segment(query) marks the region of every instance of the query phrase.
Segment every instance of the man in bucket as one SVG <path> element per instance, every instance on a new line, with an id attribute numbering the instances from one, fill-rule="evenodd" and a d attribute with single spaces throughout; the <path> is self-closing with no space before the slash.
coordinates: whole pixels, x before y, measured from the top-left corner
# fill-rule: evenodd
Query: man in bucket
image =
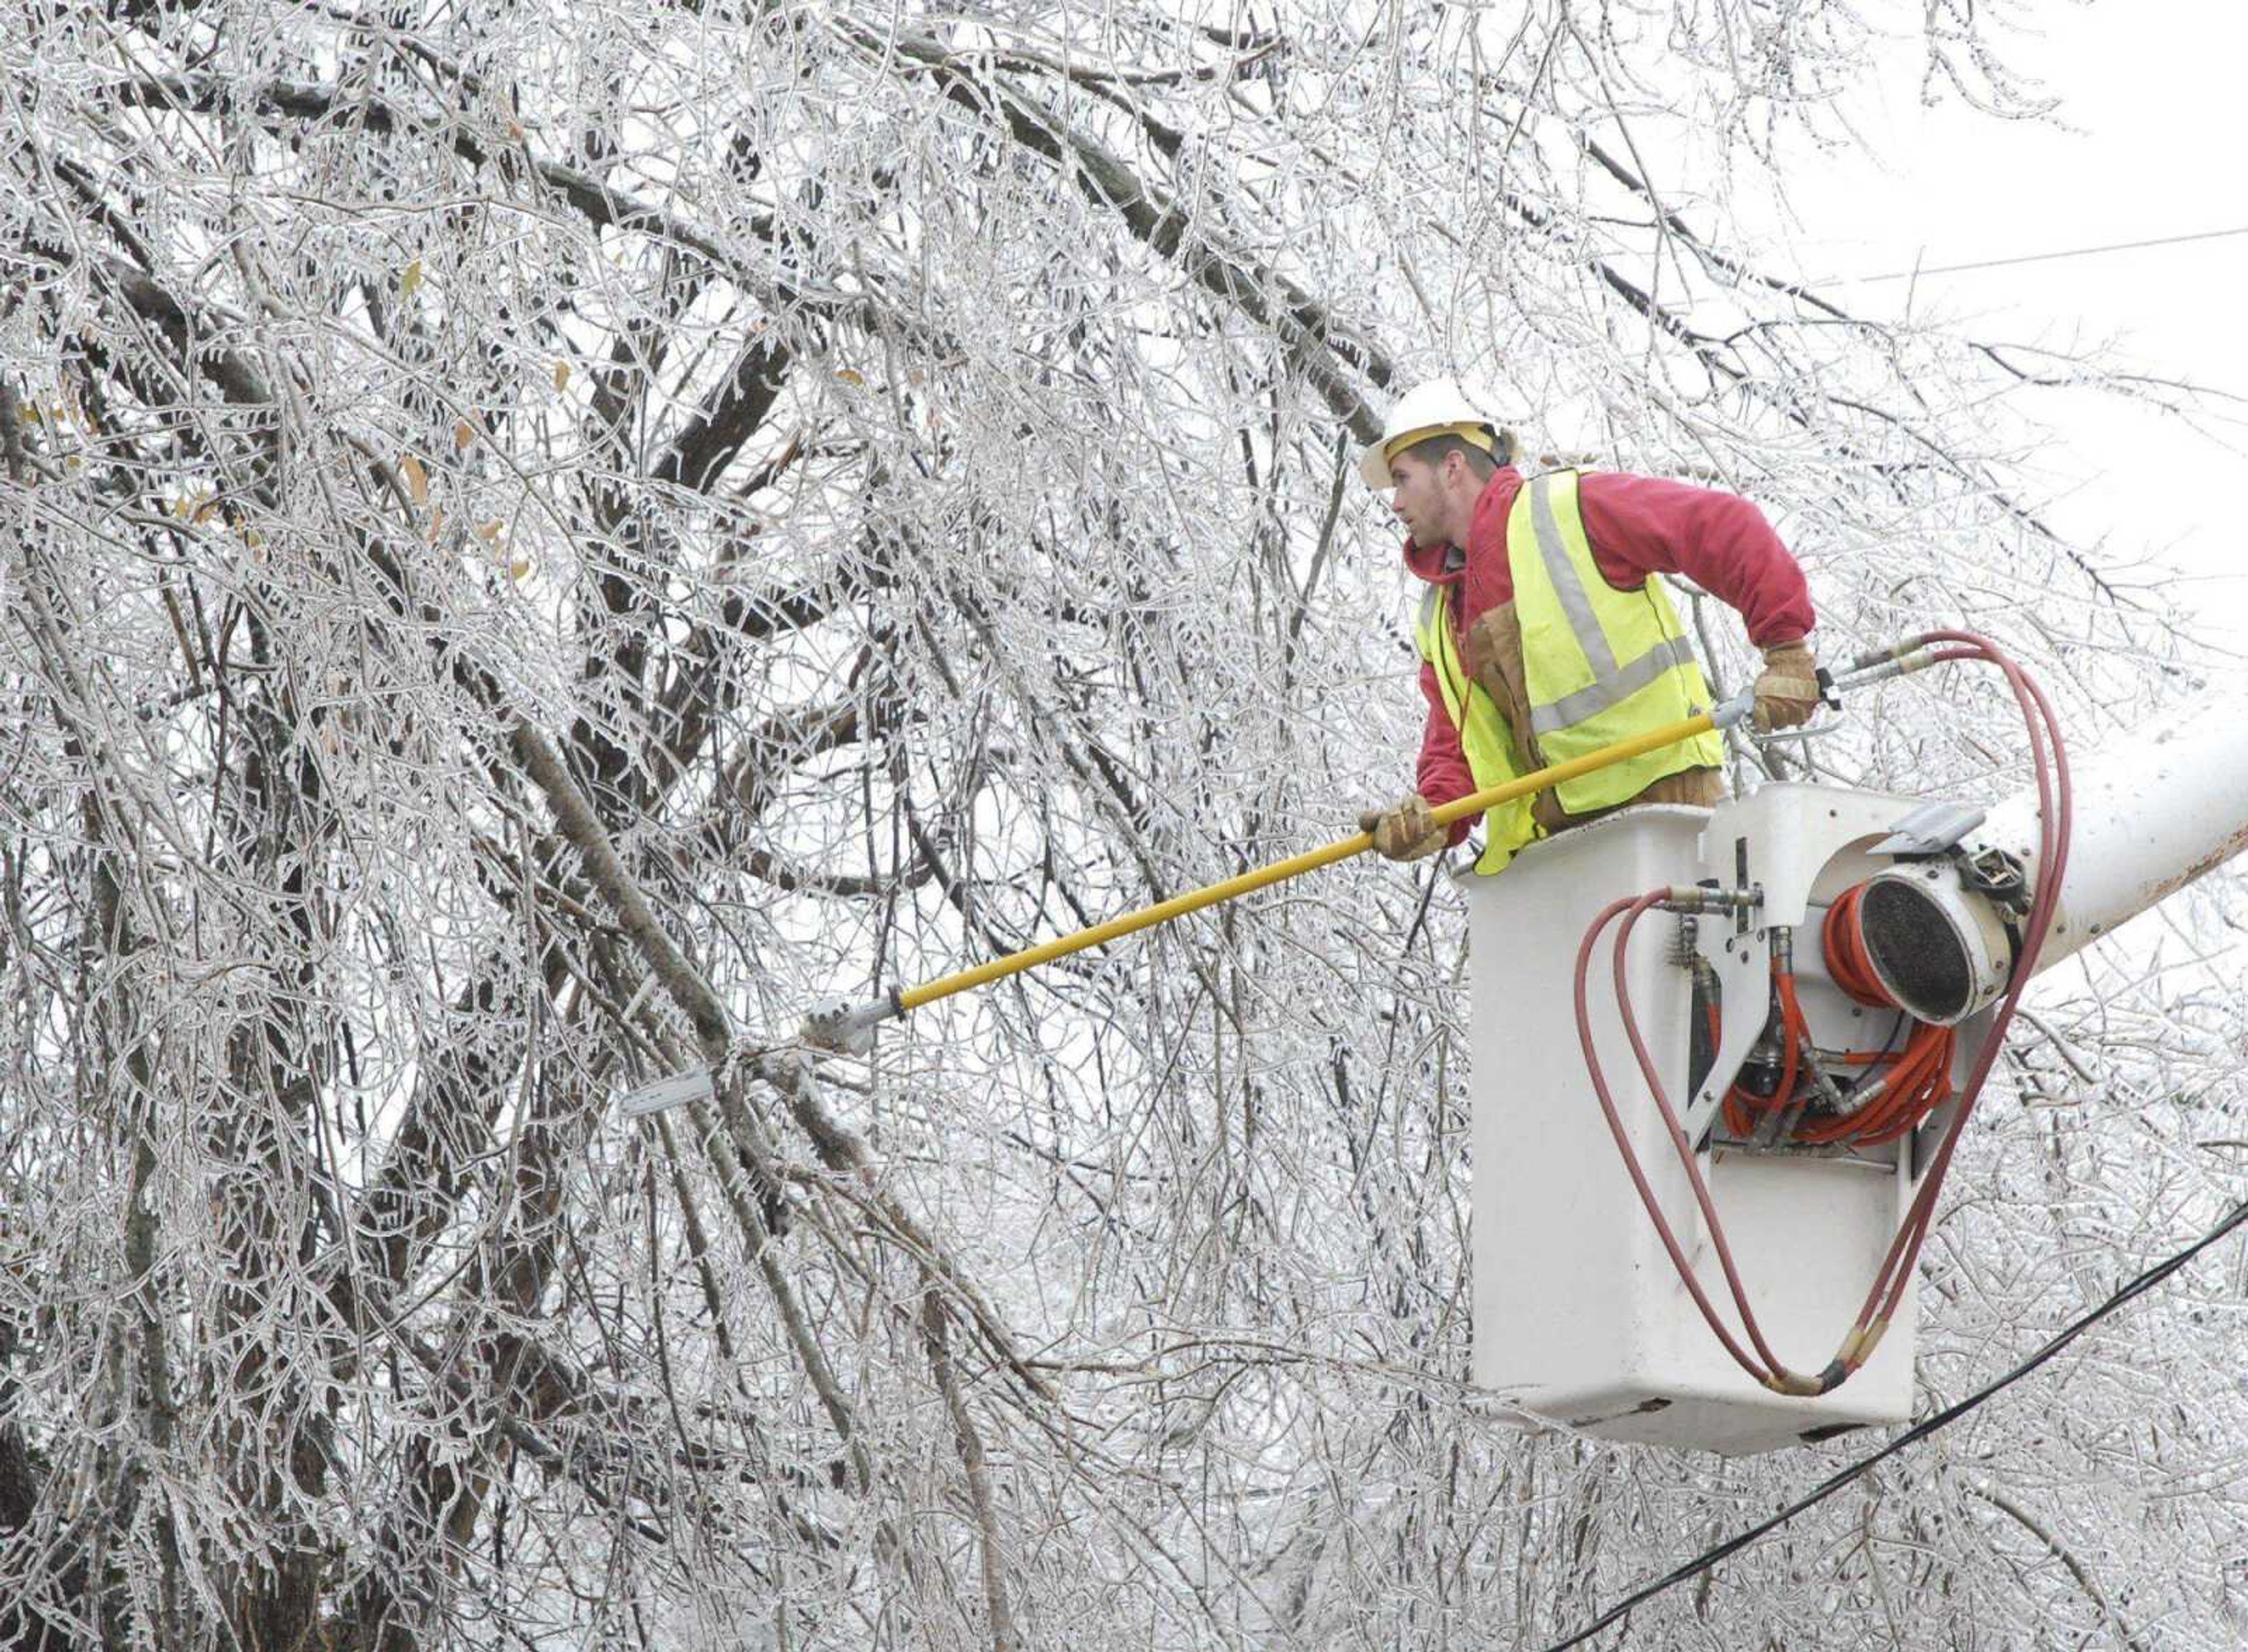
<path id="1" fill-rule="evenodd" d="M 1394 490 L 1390 507 L 1408 531 L 1405 564 L 1427 586 L 1415 629 L 1429 712 L 1412 797 L 1360 818 L 1378 852 L 1394 860 L 1417 860 L 1465 837 L 1470 822 L 1437 826 L 1433 807 L 1709 709 L 1712 697 L 1680 618 L 1656 574 L 1680 574 L 1739 611 L 1765 665 L 1754 687 L 1756 727 L 1766 731 L 1804 723 L 1821 699 L 1808 636 L 1815 620 L 1803 572 L 1756 507 L 1734 495 L 1656 478 L 1563 470 L 1525 479 L 1515 467 L 1513 442 L 1448 379 L 1417 386 L 1395 405 L 1380 441 L 1360 456 L 1360 475 L 1372 486 Z M 1489 810 L 1479 874 L 1498 873 L 1526 843 L 1636 801 L 1712 805 L 1724 795 L 1722 737 L 1711 731 Z"/>

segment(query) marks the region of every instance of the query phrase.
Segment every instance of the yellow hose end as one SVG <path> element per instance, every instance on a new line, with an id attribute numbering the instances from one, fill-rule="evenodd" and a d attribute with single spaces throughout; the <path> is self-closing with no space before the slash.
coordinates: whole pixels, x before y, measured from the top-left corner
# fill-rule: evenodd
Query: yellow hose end
<path id="1" fill-rule="evenodd" d="M 1825 1391 L 1821 1378 L 1805 1376 L 1792 1371 L 1784 1370 L 1765 1375 L 1762 1380 L 1764 1386 L 1774 1392 L 1794 1397 L 1814 1397 Z"/>
<path id="2" fill-rule="evenodd" d="M 1845 1341 L 1838 1356 L 1840 1362 L 1854 1371 L 1862 1366 L 1871 1356 L 1888 1328 L 1890 1320 L 1884 1317 L 1857 1329 Z"/>

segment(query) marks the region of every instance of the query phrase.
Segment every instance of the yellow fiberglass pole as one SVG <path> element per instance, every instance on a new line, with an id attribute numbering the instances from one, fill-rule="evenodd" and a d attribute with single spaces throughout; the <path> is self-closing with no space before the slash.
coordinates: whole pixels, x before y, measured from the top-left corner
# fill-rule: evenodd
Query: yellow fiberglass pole
<path id="1" fill-rule="evenodd" d="M 1363 853 L 1373 846 L 1370 833 L 1362 833 L 992 961 L 914 987 L 897 990 L 878 1007 L 883 1019 L 1298 876 Z M 1480 813 L 1501 803 L 1554 786 L 1587 773 L 1686 740 L 1738 719 L 1750 707 L 1745 695 L 1715 709 L 1617 743 L 1592 754 L 1550 766 L 1436 808 L 1432 819 L 1444 826 Z"/>

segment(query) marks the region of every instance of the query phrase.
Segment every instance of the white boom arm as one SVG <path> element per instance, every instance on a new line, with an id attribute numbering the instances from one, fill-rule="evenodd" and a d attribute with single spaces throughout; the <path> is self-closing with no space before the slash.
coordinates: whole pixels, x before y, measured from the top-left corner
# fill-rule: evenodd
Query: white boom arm
<path id="1" fill-rule="evenodd" d="M 2126 730 L 2091 756 L 2073 762 L 2072 842 L 2057 910 L 2037 966 L 2041 973 L 2248 847 L 2248 696 L 2227 693 L 2202 700 L 2148 728 Z M 1902 865 L 1875 881 L 1890 886 L 1893 899 L 1881 909 L 1868 900 L 1866 941 L 1885 983 L 1907 989 L 1899 1000 L 1929 1019 L 1954 1022 L 1998 996 L 2012 967 L 2003 931 L 1987 897 Z M 2040 880 L 2037 793 L 2031 788 L 1995 808 L 1964 847 L 2001 850 L 2018 862 L 2032 891 Z"/>

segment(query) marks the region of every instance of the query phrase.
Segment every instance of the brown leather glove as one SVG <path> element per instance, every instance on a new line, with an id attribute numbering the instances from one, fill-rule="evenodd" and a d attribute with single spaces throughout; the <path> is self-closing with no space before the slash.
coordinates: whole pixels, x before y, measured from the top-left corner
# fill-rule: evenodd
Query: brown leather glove
<path id="1" fill-rule="evenodd" d="M 1822 702 L 1813 655 L 1806 641 L 1800 641 L 1772 646 L 1763 650 L 1765 668 L 1754 684 L 1752 723 L 1758 731 L 1765 733 L 1800 725 L 1809 719 Z"/>
<path id="2" fill-rule="evenodd" d="M 1415 793 L 1388 810 L 1366 810 L 1359 817 L 1360 828 L 1372 835 L 1374 849 L 1387 859 L 1402 861 L 1414 860 L 1436 853 L 1446 846 L 1450 829 L 1434 822 L 1429 804 Z"/>

